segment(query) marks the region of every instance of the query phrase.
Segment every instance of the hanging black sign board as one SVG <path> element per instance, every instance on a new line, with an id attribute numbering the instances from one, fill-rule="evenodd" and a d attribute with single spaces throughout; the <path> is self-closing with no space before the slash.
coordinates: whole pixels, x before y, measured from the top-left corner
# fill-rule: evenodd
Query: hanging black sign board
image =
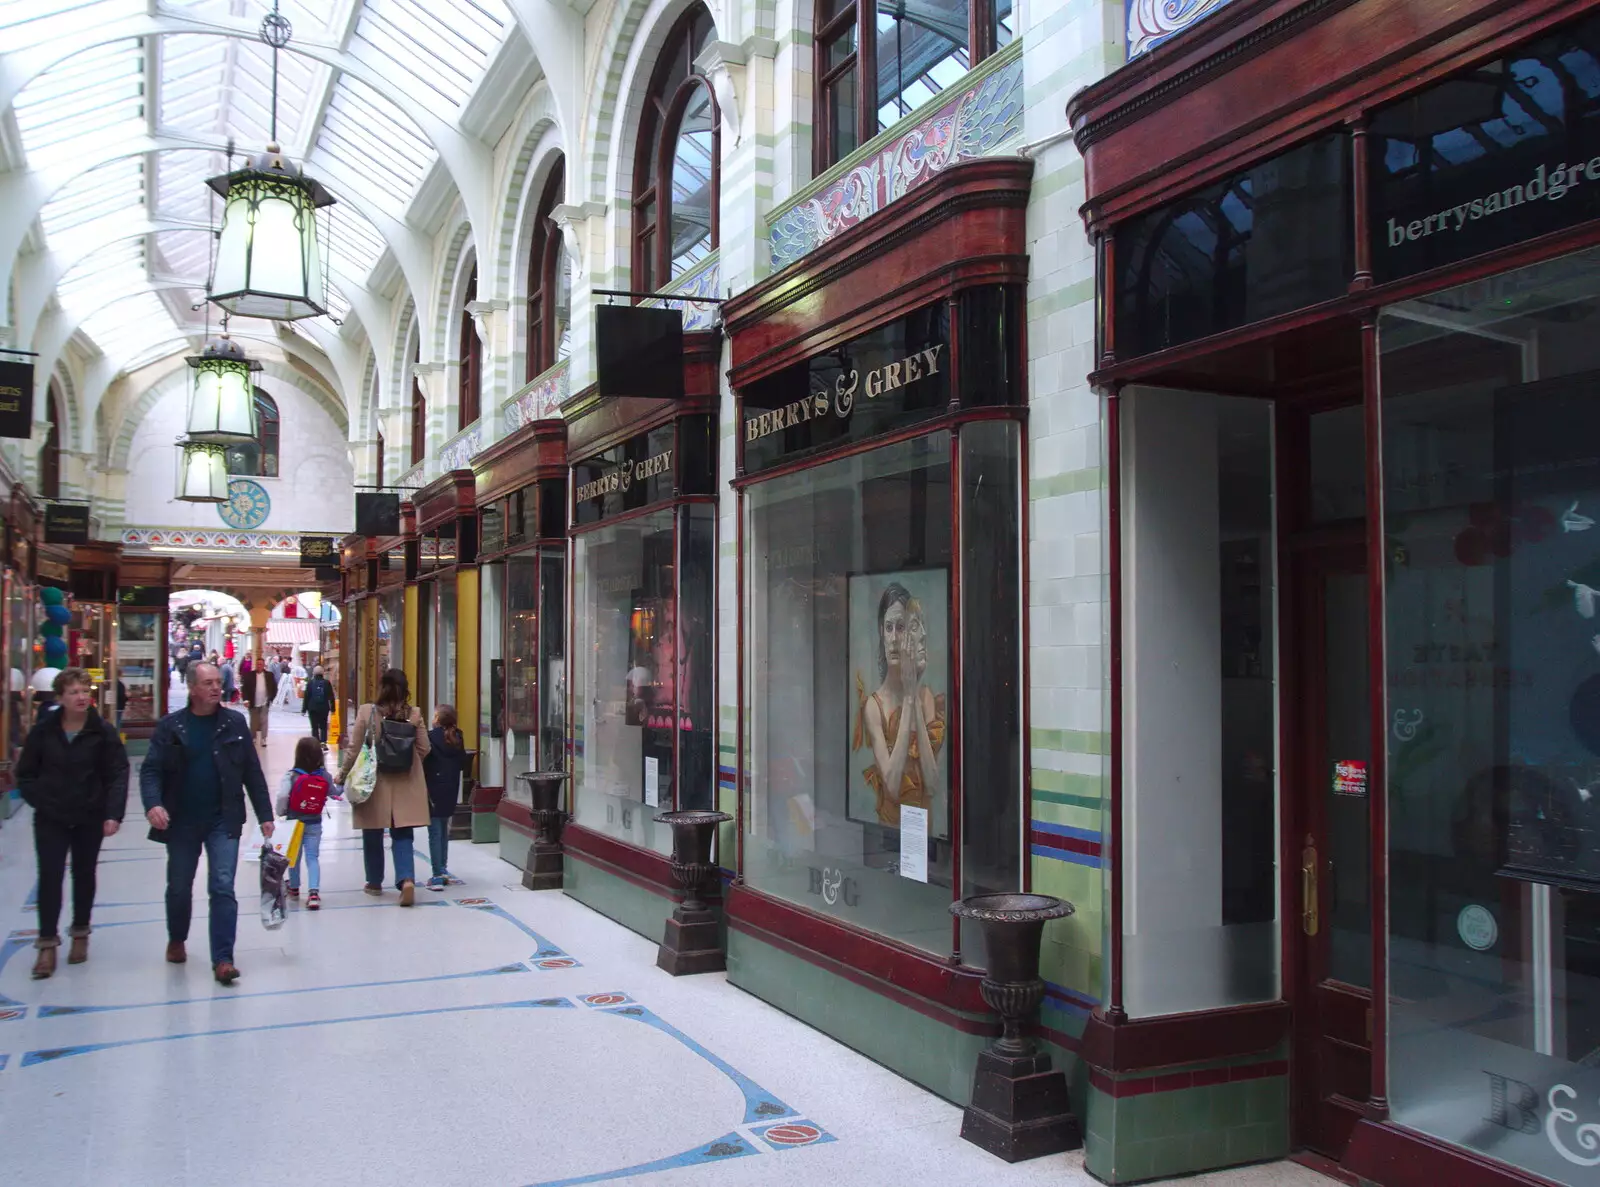
<path id="1" fill-rule="evenodd" d="M 32 433 L 34 377 L 34 366 L 30 363 L 11 360 L 0 360 L 0 438 L 29 438 Z"/>
<path id="2" fill-rule="evenodd" d="M 1371 243 L 1374 275 L 1380 281 L 1394 280 L 1600 218 L 1600 99 L 1581 86 L 1560 84 L 1549 63 L 1564 63 L 1580 77 L 1599 68 L 1600 17 L 1592 16 L 1509 52 L 1504 58 L 1452 77 L 1375 114 L 1368 134 Z"/>
<path id="3" fill-rule="evenodd" d="M 53 544 L 72 544 L 89 542 L 89 506 L 82 504 L 62 504 L 50 503 L 45 508 L 45 542 Z"/>
<path id="4" fill-rule="evenodd" d="M 334 538 L 330 536 L 311 536 L 303 535 L 299 537 L 300 565 L 304 568 L 312 568 L 337 567 L 339 560 L 339 552 Z"/>
<path id="5" fill-rule="evenodd" d="M 600 397 L 624 396 L 682 400 L 683 396 L 682 310 L 652 307 L 603 305 L 596 308 L 596 331 L 597 389 Z"/>
<path id="6" fill-rule="evenodd" d="M 399 535 L 400 530 L 399 507 L 399 495 L 390 493 L 356 493 L 355 534 L 371 537 Z"/>
<path id="7" fill-rule="evenodd" d="M 118 592 L 118 602 L 120 606 L 145 608 L 156 607 L 164 609 L 168 606 L 171 591 L 170 587 L 149 587 L 135 586 L 120 588 Z"/>

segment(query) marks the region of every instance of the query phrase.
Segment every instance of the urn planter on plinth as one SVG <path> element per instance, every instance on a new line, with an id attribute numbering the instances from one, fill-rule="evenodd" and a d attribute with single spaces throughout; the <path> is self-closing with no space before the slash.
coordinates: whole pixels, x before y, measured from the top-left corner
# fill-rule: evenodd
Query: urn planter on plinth
<path id="1" fill-rule="evenodd" d="M 530 849 L 522 880 L 525 888 L 537 890 L 561 889 L 563 885 L 563 847 L 560 834 L 568 814 L 560 808 L 561 789 L 569 775 L 562 770 L 523 772 L 515 777 L 528 787 L 531 801 L 530 816 L 537 829 L 536 838 Z"/>
<path id="2" fill-rule="evenodd" d="M 671 827 L 673 836 L 671 863 L 673 877 L 685 896 L 667 921 L 664 938 L 658 950 L 657 966 L 675 976 L 726 969 L 725 955 L 721 946 L 717 914 L 702 898 L 718 874 L 718 867 L 711 859 L 712 837 L 717 826 L 732 819 L 726 812 L 702 810 L 686 810 L 663 813 L 654 819 Z"/>
<path id="3" fill-rule="evenodd" d="M 1069 1106 L 1065 1076 L 1023 1031 L 1044 997 L 1045 984 L 1039 975 L 1040 943 L 1045 922 L 1073 914 L 1072 904 L 1050 896 L 1018 893 L 972 896 L 951 905 L 951 913 L 981 924 L 989 964 L 979 989 L 984 1001 L 1002 1017 L 1003 1033 L 978 1057 L 970 1103 L 965 1112 L 960 1136 L 1011 1163 L 1080 1147 L 1081 1129 Z"/>

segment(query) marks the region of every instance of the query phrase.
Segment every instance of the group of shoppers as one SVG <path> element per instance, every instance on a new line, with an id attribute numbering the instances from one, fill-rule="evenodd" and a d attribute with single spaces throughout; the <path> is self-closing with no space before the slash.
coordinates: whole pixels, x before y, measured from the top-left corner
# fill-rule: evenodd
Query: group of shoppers
<path id="1" fill-rule="evenodd" d="M 152 840 L 167 845 L 167 962 L 185 963 L 194 883 L 202 853 L 206 857 L 210 960 L 216 982 L 230 986 L 241 974 L 233 959 L 238 910 L 234 884 L 248 801 L 266 839 L 274 833 L 274 812 L 259 754 L 244 716 L 224 706 L 224 676 L 219 664 L 201 661 L 186 665 L 187 704 L 158 723 L 139 771 L 139 792 Z M 35 979 L 55 974 L 66 863 L 71 855 L 73 906 L 68 964 L 86 961 L 100 844 L 118 831 L 126 809 L 130 767 L 121 739 L 92 706 L 92 682 L 84 670 L 69 667 L 55 678 L 58 706 L 44 713 L 27 736 L 17 771 L 21 795 L 33 808 L 39 879 Z M 362 830 L 367 894 L 381 895 L 384 878 L 383 833 L 389 831 L 401 906 L 415 903 L 414 828 L 430 827 L 431 889 L 442 890 L 451 878 L 445 864 L 448 826 L 467 759 L 453 709 L 440 705 L 432 730 L 425 729 L 402 670 L 385 671 L 377 703 L 362 706 L 345 738 L 338 782 L 343 783 L 365 740 L 390 722 L 390 746 L 409 729 L 410 762 L 395 770 L 379 770 L 371 796 L 354 808 L 354 824 Z M 301 739 L 290 775 L 323 773 L 321 741 L 326 738 L 326 712 L 322 714 L 322 737 Z M 310 889 L 316 892 L 320 875 L 315 844 L 306 857 Z M 320 842 L 321 814 L 314 829 Z"/>

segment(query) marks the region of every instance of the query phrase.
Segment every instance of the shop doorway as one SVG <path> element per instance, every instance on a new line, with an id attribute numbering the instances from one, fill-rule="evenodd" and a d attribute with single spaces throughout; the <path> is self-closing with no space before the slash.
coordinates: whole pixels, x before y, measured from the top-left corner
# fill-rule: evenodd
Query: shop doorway
<path id="1" fill-rule="evenodd" d="M 1283 465 L 1285 574 L 1285 676 L 1282 709 L 1287 745 L 1284 760 L 1286 986 L 1294 1008 L 1295 1143 L 1338 1158 L 1359 1118 L 1370 1091 L 1372 1033 L 1370 875 L 1371 734 L 1366 550 L 1363 518 L 1363 435 L 1359 404 L 1311 411 L 1289 410 L 1280 419 L 1284 458 L 1304 458 L 1304 465 Z"/>

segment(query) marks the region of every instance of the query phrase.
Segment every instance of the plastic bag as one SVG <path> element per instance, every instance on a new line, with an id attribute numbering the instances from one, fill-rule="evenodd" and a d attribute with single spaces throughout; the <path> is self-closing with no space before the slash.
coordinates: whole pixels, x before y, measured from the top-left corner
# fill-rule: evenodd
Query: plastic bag
<path id="1" fill-rule="evenodd" d="M 287 917 L 287 892 L 286 877 L 290 864 L 289 860 L 269 845 L 263 845 L 260 856 L 260 910 L 262 925 L 269 930 L 275 930 L 283 925 Z"/>
<path id="2" fill-rule="evenodd" d="M 344 784 L 344 797 L 351 805 L 358 805 L 367 801 L 374 792 L 378 768 L 374 750 L 372 721 L 369 715 L 368 728 L 360 750 L 348 770 Z"/>

